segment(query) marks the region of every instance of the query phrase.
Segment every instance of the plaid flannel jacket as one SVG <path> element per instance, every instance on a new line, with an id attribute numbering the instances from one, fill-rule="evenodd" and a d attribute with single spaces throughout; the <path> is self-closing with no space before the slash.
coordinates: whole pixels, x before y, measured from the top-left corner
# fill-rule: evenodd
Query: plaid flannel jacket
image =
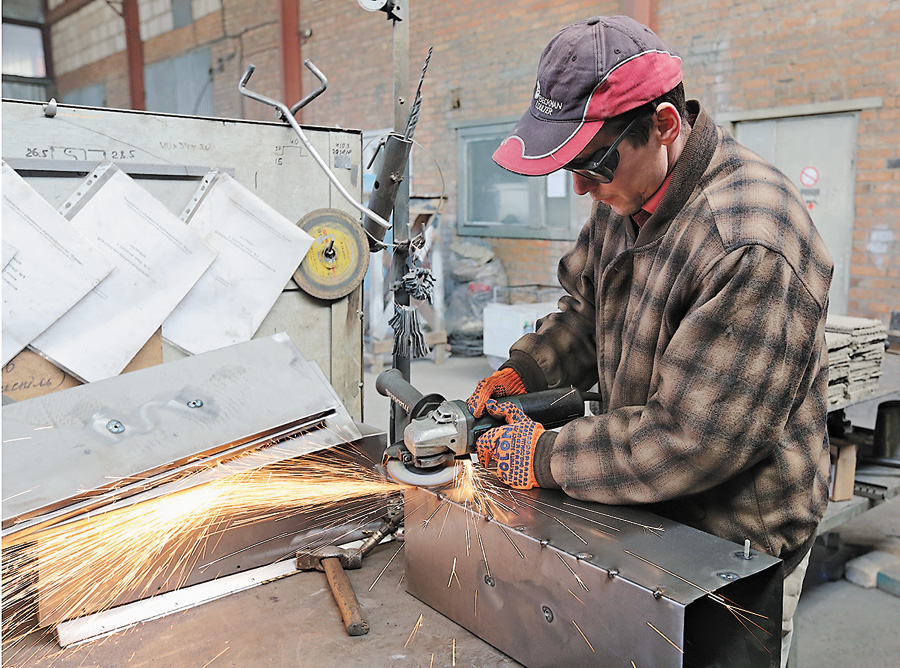
<path id="1" fill-rule="evenodd" d="M 536 459 L 548 460 L 553 481 L 574 498 L 610 504 L 654 504 L 649 510 L 741 544 L 748 537 L 754 548 L 784 559 L 789 573 L 808 550 L 827 503 L 830 465 L 827 432 L 827 350 L 824 339 L 827 298 L 833 263 L 795 188 L 783 174 L 737 143 L 692 101 L 688 107 L 697 118 L 661 204 L 636 235 L 630 220 L 598 204 L 572 250 L 560 260 L 558 277 L 568 294 L 559 301 L 560 312 L 542 319 L 536 331 L 513 344 L 508 364 L 519 372 L 529 390 L 572 385 L 586 391 L 597 381 L 603 400 L 603 414 L 573 421 L 539 444 Z"/>

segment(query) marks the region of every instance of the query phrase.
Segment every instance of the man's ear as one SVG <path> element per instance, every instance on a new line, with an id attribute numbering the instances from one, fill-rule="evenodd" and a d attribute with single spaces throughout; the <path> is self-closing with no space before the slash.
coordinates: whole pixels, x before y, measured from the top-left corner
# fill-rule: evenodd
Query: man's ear
<path id="1" fill-rule="evenodd" d="M 681 132 L 682 122 L 681 118 L 676 108 L 671 103 L 665 102 L 657 107 L 655 114 L 657 131 L 659 132 L 661 144 L 666 146 L 672 144 Z"/>

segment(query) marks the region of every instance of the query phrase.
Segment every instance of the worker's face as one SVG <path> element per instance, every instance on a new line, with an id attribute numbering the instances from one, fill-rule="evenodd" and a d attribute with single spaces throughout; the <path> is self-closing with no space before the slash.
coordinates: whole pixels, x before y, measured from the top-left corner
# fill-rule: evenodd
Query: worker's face
<path id="1" fill-rule="evenodd" d="M 665 179 L 669 170 L 670 156 L 669 148 L 680 127 L 677 111 L 670 105 L 663 104 L 655 113 L 648 143 L 636 148 L 627 138 L 617 145 L 619 160 L 610 183 L 602 183 L 582 173 L 573 172 L 573 188 L 577 195 L 589 195 L 593 200 L 606 204 L 619 214 L 629 216 L 639 211 L 643 205 L 659 188 Z M 585 160 L 605 147 L 611 146 L 620 135 L 603 127 L 573 162 Z"/>

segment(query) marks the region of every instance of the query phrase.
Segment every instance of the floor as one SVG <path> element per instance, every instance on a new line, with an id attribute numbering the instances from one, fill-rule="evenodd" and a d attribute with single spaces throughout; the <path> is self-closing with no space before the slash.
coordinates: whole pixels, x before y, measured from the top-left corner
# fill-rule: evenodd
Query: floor
<path id="1" fill-rule="evenodd" d="M 110 668 L 147 668 L 295 666 L 301 668 L 352 668 L 381 665 L 433 668 L 440 666 L 498 667 L 519 665 L 406 593 L 403 582 L 404 568 L 402 554 L 395 559 L 397 543 L 388 543 L 366 558 L 362 568 L 348 573 L 373 628 L 367 636 L 348 638 L 322 574 L 314 572 L 294 575 L 117 633 L 104 639 L 61 651 L 52 638 L 31 638 L 18 652 L 4 651 L 3 667 Z M 897 621 L 900 617 L 900 599 L 878 590 L 864 590 L 840 578 L 832 582 L 807 582 L 797 615 L 798 647 L 796 667 L 896 666 L 900 645 Z M 421 392 L 438 392 L 449 398 L 465 398 L 479 379 L 493 372 L 486 359 L 450 357 L 442 366 L 426 359 L 412 363 L 412 382 Z M 900 535 L 900 497 L 845 524 L 840 532 L 845 542 L 866 546 L 886 535 Z M 365 422 L 387 429 L 388 402 L 374 391 L 374 375 L 365 374 Z M 894 356 L 890 367 L 900 372 L 900 356 Z"/>

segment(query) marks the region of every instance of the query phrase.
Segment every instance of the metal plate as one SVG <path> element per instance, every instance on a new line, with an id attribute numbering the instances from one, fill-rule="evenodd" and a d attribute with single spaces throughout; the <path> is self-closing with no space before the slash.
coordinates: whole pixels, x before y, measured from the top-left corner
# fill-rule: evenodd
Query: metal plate
<path id="1" fill-rule="evenodd" d="M 6 406 L 3 410 L 3 525 L 6 530 L 17 522 L 191 462 L 201 460 L 238 445 L 273 436 L 318 414 L 333 412 L 339 403 L 319 372 L 306 361 L 286 335 L 279 334 Z"/>
<path id="2" fill-rule="evenodd" d="M 407 588 L 410 593 L 527 666 L 597 665 L 676 666 L 777 666 L 779 662 L 783 570 L 779 560 L 757 553 L 744 561 L 737 545 L 630 507 L 614 507 L 579 502 L 549 489 L 515 494 L 504 502 L 516 511 L 497 513 L 490 521 L 466 506 L 423 489 L 406 491 Z M 764 631 L 745 621 L 747 629 L 714 597 L 722 596 L 763 617 L 750 616 Z M 661 527 L 664 531 L 650 531 L 639 525 Z"/>

